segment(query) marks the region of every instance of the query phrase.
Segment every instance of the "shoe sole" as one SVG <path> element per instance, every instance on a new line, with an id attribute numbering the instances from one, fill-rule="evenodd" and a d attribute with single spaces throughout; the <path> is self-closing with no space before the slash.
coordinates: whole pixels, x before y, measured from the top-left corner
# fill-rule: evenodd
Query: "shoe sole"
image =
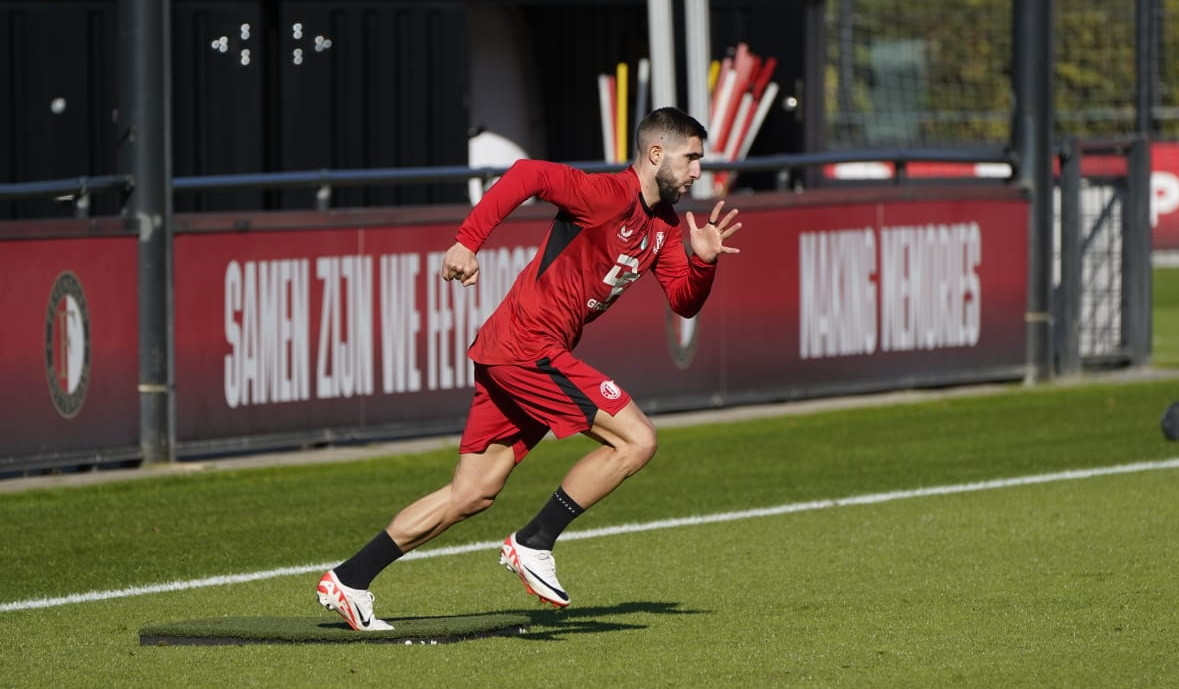
<path id="1" fill-rule="evenodd" d="M 530 584 L 526 578 L 512 562 L 508 554 L 501 548 L 500 563 L 503 566 L 509 571 L 517 575 L 528 594 L 536 596 L 541 603 L 552 607 L 559 610 L 567 607 L 569 603 L 551 599 L 537 592 Z"/>

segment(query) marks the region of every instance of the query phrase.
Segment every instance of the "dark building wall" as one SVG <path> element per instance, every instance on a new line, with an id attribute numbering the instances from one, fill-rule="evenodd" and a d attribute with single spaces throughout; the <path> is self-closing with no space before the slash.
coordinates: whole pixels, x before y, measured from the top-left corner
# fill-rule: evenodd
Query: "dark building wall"
<path id="1" fill-rule="evenodd" d="M 523 76 L 538 83 L 545 158 L 567 161 L 602 159 L 596 76 L 624 61 L 633 66 L 647 54 L 648 26 L 645 0 L 553 1 L 433 0 L 171 0 L 173 173 L 176 177 L 303 170 L 451 165 L 466 165 L 469 116 L 469 47 L 481 28 L 467 26 L 468 8 L 477 1 L 517 7 L 535 73 Z M 0 182 L 22 182 L 116 173 L 118 140 L 113 115 L 118 99 L 118 0 L 0 0 Z M 788 95 L 802 72 L 804 1 L 714 0 L 711 16 L 713 57 L 743 40 L 759 55 L 778 57 L 777 80 Z M 314 207 L 314 190 L 177 192 L 175 209 L 181 212 Z M 466 185 L 452 183 L 336 189 L 331 203 L 336 207 L 463 202 Z M 775 106 L 753 148 L 752 155 L 803 150 L 799 120 Z M 45 200 L 0 201 L 0 219 L 72 215 L 70 204 Z M 93 214 L 118 213 L 118 199 L 109 194 L 95 198 Z M 679 101 L 686 106 L 682 39 L 677 38 Z M 681 3 L 676 3 L 676 37 L 684 36 Z M 749 175 L 742 182 L 763 189 L 773 184 Z"/>
<path id="2" fill-rule="evenodd" d="M 467 152 L 465 4 L 459 0 L 413 1 L 172 0 L 172 96 L 173 172 L 177 176 L 305 170 L 466 164 Z M 117 145 L 113 116 L 118 86 L 117 0 L 70 1 L 2 0 L 0 10 L 0 182 L 24 182 L 115 173 Z M 272 193 L 253 191 L 177 193 L 176 211 L 190 211 L 313 206 L 313 190 Z M 337 189 L 334 206 L 458 202 L 464 198 L 463 184 L 433 184 L 408 187 Z M 0 217 L 39 217 L 72 214 L 69 204 L 24 200 L 0 203 Z M 117 199 L 99 199 L 94 212 L 117 213 Z M 66 104 L 58 113 L 51 107 L 55 101 Z"/>
<path id="3" fill-rule="evenodd" d="M 597 76 L 603 73 L 613 74 L 618 63 L 625 61 L 633 71 L 639 59 L 647 56 L 648 23 L 645 2 L 631 2 L 596 5 L 581 3 L 534 4 L 526 6 L 524 12 L 532 45 L 546 124 L 548 158 L 562 161 L 603 160 Z"/>
<path id="4" fill-rule="evenodd" d="M 466 91 L 465 6 L 460 1 L 303 1 L 177 0 L 174 11 L 175 172 L 177 176 L 251 172 L 396 167 L 466 164 L 467 118 L 463 99 Z M 461 184 L 337 189 L 332 199 L 335 206 L 386 205 L 461 201 Z M 314 189 L 264 194 L 260 192 L 204 193 L 178 196 L 177 210 L 215 210 L 230 207 L 310 208 L 314 203 Z"/>
<path id="5" fill-rule="evenodd" d="M 627 62 L 633 75 L 638 60 L 649 55 L 648 43 L 649 29 L 646 1 L 641 0 L 588 3 L 581 0 L 517 1 L 505 0 L 504 4 L 520 5 L 526 18 L 545 112 L 549 158 L 568 161 L 599 160 L 603 158 L 596 78 L 600 73 L 613 73 L 618 62 Z M 780 96 L 799 95 L 806 47 L 804 15 L 809 2 L 776 0 L 713 0 L 710 15 L 711 40 L 710 55 L 719 60 L 728 50 L 745 41 L 755 54 L 779 60 L 773 79 L 781 85 Z M 803 151 L 804 147 L 802 121 L 794 114 L 775 106 L 770 111 L 750 155 Z M 688 86 L 685 74 L 686 50 L 682 3 L 675 2 L 674 7 L 679 105 L 687 107 Z M 772 186 L 772 180 L 765 179 L 757 183 Z"/>
<path id="6" fill-rule="evenodd" d="M 466 165 L 468 119 L 464 96 L 467 90 L 466 13 L 464 2 L 369 2 L 280 2 L 277 8 L 277 100 L 271 120 L 280 123 L 271 153 L 273 169 L 288 170 Z M 463 200 L 463 184 L 339 190 L 334 204 L 343 206 L 451 202 Z M 331 40 L 330 48 L 317 51 L 316 45 Z M 302 49 L 302 64 L 298 64 L 297 51 Z"/>
<path id="7" fill-rule="evenodd" d="M 115 165 L 115 145 L 112 121 L 117 67 L 115 3 L 108 0 L 78 1 L 65 0 L 58 2 L 0 2 L 0 182 L 32 181 L 112 173 Z M 50 200 L 26 200 L 0 203 L 0 217 L 72 214 L 72 206 Z M 115 204 L 113 199 L 106 204 L 109 211 Z"/>
<path id="8" fill-rule="evenodd" d="M 821 8 L 822 0 L 735 0 L 728 3 L 712 3 L 711 26 L 713 54 L 718 55 L 741 42 L 747 43 L 753 52 L 763 57 L 776 57 L 777 63 L 773 78 L 780 86 L 777 104 L 768 111 L 766 119 L 750 150 L 750 157 L 808 151 L 802 108 L 788 110 L 780 106 L 783 100 L 791 95 L 800 101 L 808 97 L 804 81 L 808 50 L 814 47 L 806 35 L 806 15 L 808 6 Z M 757 189 L 772 189 L 778 184 L 776 172 L 754 173 L 741 174 L 741 186 Z M 811 93 L 822 93 L 821 85 L 814 85 Z"/>
<path id="9" fill-rule="evenodd" d="M 268 71 L 274 58 L 269 50 L 271 42 L 261 3 L 208 0 L 182 0 L 173 4 L 173 100 L 173 166 L 176 176 L 189 176 L 263 171 L 272 169 L 269 140 L 274 121 L 268 117 Z M 178 195 L 177 210 L 197 210 L 240 207 L 261 207 L 264 195 L 259 191 L 233 191 Z"/>

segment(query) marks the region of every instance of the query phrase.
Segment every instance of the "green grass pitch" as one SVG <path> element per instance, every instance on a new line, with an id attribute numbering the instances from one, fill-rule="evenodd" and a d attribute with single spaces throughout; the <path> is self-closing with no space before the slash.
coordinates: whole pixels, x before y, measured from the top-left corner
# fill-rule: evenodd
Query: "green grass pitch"
<path id="1" fill-rule="evenodd" d="M 436 646 L 342 644 L 140 647 L 139 629 L 180 620 L 254 616 L 335 618 L 317 607 L 312 593 L 319 574 L 304 567 L 340 560 L 370 538 L 400 505 L 447 480 L 454 461 L 449 450 L 328 465 L 219 471 L 0 495 L 4 574 L 0 579 L 0 687 L 516 687 L 533 683 L 554 687 L 1153 687 L 1170 685 L 1179 674 L 1179 587 L 1174 572 L 1179 556 L 1179 470 L 1170 468 L 920 497 L 908 490 L 1179 458 L 1179 443 L 1165 441 L 1157 423 L 1165 406 L 1179 399 L 1179 378 L 1129 383 L 1016 386 L 990 394 L 660 431 L 661 449 L 651 465 L 572 525 L 575 533 L 637 524 L 632 532 L 568 539 L 556 548 L 561 576 L 574 601 L 563 613 L 539 607 L 497 563 L 495 545 L 467 552 L 458 545 L 495 542 L 532 515 L 589 442 L 581 439 L 544 443 L 519 469 L 495 507 L 427 546 L 459 552 L 398 562 L 375 581 L 376 611 L 383 617 L 505 616 L 530 622 L 528 634 Z M 296 572 L 260 580 L 27 609 L 5 609 L 25 601 L 286 568 Z M 652 530 L 645 523 L 893 492 L 904 497 L 865 504 L 815 503 L 811 509 Z M 1173 309 L 1179 289 L 1158 293 L 1178 272 L 1156 271 L 1156 308 Z M 1156 340 L 1155 362 L 1179 362 L 1176 350 Z M 1171 331 L 1156 318 L 1156 339 Z"/>

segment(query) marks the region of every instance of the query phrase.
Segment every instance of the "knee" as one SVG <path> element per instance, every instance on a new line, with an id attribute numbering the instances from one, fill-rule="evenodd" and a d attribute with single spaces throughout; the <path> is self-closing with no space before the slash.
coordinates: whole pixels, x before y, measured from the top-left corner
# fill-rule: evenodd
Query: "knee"
<path id="1" fill-rule="evenodd" d="M 649 462 L 654 456 L 658 448 L 658 440 L 653 427 L 647 425 L 633 435 L 626 444 L 623 454 L 628 465 L 627 476 L 635 473 Z"/>
<path id="2" fill-rule="evenodd" d="M 657 451 L 658 447 L 658 440 L 655 432 L 653 428 L 648 428 L 646 432 L 639 437 L 636 441 L 636 453 L 643 458 L 644 463 L 653 458 Z"/>
<path id="3" fill-rule="evenodd" d="M 451 512 L 457 522 L 480 513 L 492 507 L 496 499 L 496 494 L 481 490 L 463 489 L 455 489 L 451 497 Z"/>

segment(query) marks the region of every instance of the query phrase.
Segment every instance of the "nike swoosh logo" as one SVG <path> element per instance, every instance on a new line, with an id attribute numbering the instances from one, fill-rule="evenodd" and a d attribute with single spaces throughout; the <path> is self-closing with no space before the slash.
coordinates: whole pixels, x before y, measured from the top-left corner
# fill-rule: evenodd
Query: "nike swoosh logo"
<path id="1" fill-rule="evenodd" d="M 363 615 L 362 611 L 357 608 L 356 610 L 357 616 L 361 622 L 361 626 L 366 627 L 370 625 L 372 621 L 372 617 L 371 615 L 366 619 Z"/>
<path id="2" fill-rule="evenodd" d="M 569 594 L 550 584 L 542 578 L 534 571 L 526 567 L 524 568 L 537 580 L 545 584 L 545 586 L 556 593 L 563 598 L 567 599 Z"/>

